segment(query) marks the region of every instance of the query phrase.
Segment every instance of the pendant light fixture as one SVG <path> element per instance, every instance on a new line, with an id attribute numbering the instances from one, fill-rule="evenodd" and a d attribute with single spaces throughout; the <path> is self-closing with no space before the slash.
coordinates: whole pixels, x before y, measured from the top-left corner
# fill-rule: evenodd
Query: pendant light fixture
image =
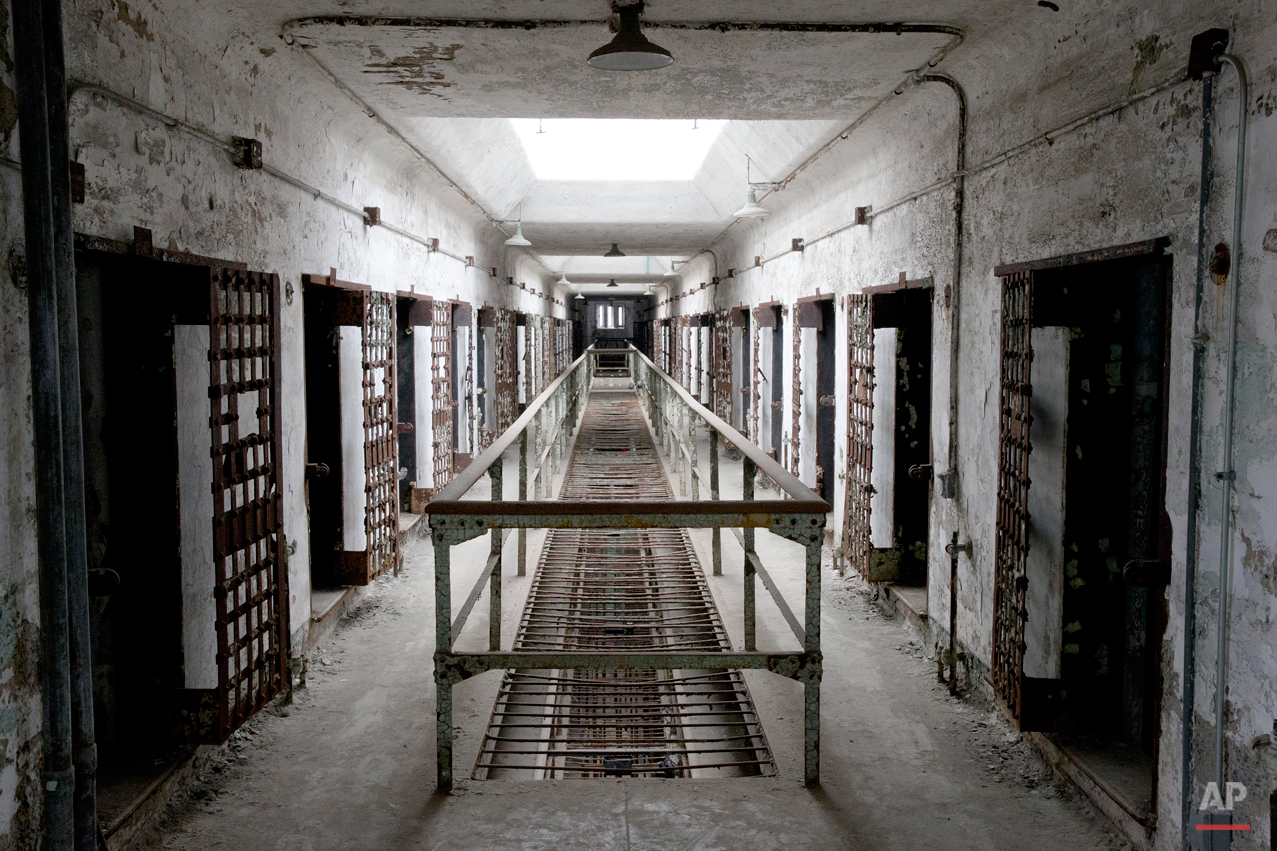
<path id="1" fill-rule="evenodd" d="M 524 237 L 521 230 L 521 223 L 516 225 L 516 230 L 514 234 L 504 241 L 504 245 L 509 246 L 526 247 L 531 245 L 531 242 Z"/>
<path id="2" fill-rule="evenodd" d="M 519 209 L 519 217 L 516 223 L 516 229 L 515 234 L 506 239 L 504 243 L 506 246 L 521 247 L 527 247 L 532 244 L 523 236 L 521 228 L 521 203 Z"/>
<path id="3" fill-rule="evenodd" d="M 677 276 L 678 273 L 675 269 L 675 261 L 671 260 L 670 265 L 670 269 L 662 274 L 665 277 L 672 277 Z"/>
<path id="4" fill-rule="evenodd" d="M 585 298 L 582 292 L 578 290 L 574 296 L 574 300 L 584 300 Z"/>
<path id="5" fill-rule="evenodd" d="M 733 214 L 735 218 L 763 218 L 769 216 L 770 212 L 758 203 L 753 185 L 750 181 L 750 171 L 751 161 L 747 156 L 747 182 L 748 190 L 745 205 Z"/>
<path id="6" fill-rule="evenodd" d="M 597 69 L 612 71 L 637 71 L 658 69 L 672 64 L 673 58 L 669 51 L 650 42 L 642 33 L 639 16 L 644 4 L 640 2 L 620 7 L 617 11 L 619 19 L 618 32 L 611 42 L 590 54 L 586 64 Z"/>
<path id="7" fill-rule="evenodd" d="M 622 257 L 626 256 L 619 248 L 617 243 L 612 243 L 611 248 L 603 257 Z"/>
<path id="8" fill-rule="evenodd" d="M 560 279 L 556 283 L 560 285 L 570 285 L 571 282 L 566 278 L 566 271 L 562 271 Z"/>
<path id="9" fill-rule="evenodd" d="M 615 279 L 611 279 L 607 285 L 608 288 L 615 288 L 619 287 Z"/>

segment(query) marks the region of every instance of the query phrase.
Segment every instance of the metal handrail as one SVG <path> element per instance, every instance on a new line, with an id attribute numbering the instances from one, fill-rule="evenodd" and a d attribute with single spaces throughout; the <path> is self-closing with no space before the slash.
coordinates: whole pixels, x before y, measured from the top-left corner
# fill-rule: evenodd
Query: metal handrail
<path id="1" fill-rule="evenodd" d="M 805 778 L 810 785 L 819 781 L 819 727 L 821 555 L 828 504 L 743 435 L 705 407 L 631 345 L 626 352 L 632 363 L 631 375 L 648 377 L 640 390 L 655 435 L 682 464 L 687 457 L 693 493 L 693 500 L 556 500 L 539 498 L 550 459 L 557 465 L 585 408 L 579 403 L 591 387 L 598 350 L 592 345 L 528 405 L 519 418 L 434 499 L 428 508 L 435 561 L 435 587 L 438 787 L 445 791 L 452 787 L 452 686 L 489 670 L 559 668 L 669 668 L 674 669 L 753 668 L 771 671 L 804 683 Z M 708 654 L 700 651 L 628 652 L 501 652 L 501 549 L 508 528 L 519 531 L 519 576 L 526 572 L 526 530 L 538 528 L 705 528 L 713 530 L 714 574 L 721 575 L 721 529 L 743 529 L 744 651 Z M 760 527 L 805 547 L 805 627 L 801 627 L 755 553 L 754 537 Z M 451 613 L 451 547 L 493 531 L 490 558 L 456 620 Z M 803 648 L 799 651 L 783 652 L 757 650 L 754 576 L 760 576 Z M 452 647 L 486 584 L 490 584 L 489 651 L 457 652 Z M 719 436 L 741 453 L 742 500 L 720 500 L 718 453 Z M 696 483 L 703 480 L 689 448 L 693 415 L 704 421 L 710 430 L 710 500 L 697 500 Z M 502 488 L 503 456 L 518 441 L 520 453 L 519 500 L 505 500 Z M 530 430 L 544 443 L 535 460 L 538 468 L 537 499 L 527 500 Z M 754 480 L 760 470 L 770 478 L 788 499 L 753 500 Z M 462 499 L 486 472 L 493 479 L 492 500 Z"/>

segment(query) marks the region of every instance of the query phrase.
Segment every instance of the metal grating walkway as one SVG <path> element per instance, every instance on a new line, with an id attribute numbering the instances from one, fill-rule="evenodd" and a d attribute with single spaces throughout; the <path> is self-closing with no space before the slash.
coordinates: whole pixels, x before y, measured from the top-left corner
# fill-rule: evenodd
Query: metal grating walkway
<path id="1" fill-rule="evenodd" d="M 473 775 L 475 779 L 537 779 L 627 776 L 702 778 L 775 774 L 775 766 L 755 709 L 740 671 L 574 670 L 509 671 L 505 674 Z M 516 651 L 727 651 L 732 649 L 687 532 L 671 529 L 549 530 L 513 646 Z M 673 500 L 672 491 L 634 392 L 624 388 L 627 382 L 596 379 L 560 492 L 561 499 L 606 500 Z"/>

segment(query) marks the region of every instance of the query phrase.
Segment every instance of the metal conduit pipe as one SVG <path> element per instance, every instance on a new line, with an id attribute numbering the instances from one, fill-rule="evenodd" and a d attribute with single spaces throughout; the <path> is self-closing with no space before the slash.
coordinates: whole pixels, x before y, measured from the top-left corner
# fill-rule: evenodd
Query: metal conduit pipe
<path id="1" fill-rule="evenodd" d="M 23 196 L 23 213 L 28 269 L 29 348 L 31 363 L 32 418 L 35 465 L 36 533 L 39 570 L 40 642 L 39 670 L 41 679 L 42 731 L 43 848 L 47 851 L 72 851 L 74 831 L 74 771 L 72 764 L 71 690 L 60 406 L 57 284 L 55 277 L 52 190 L 44 40 L 44 1 L 16 0 L 12 5 Z M 65 159 L 57 164 L 65 169 Z"/>
<path id="2" fill-rule="evenodd" d="M 78 336 L 79 332 L 70 174 L 66 164 L 71 160 L 68 118 L 68 92 L 64 54 L 61 1 L 44 0 L 44 49 L 53 226 L 53 255 L 57 302 L 66 572 L 71 691 L 72 753 L 75 774 L 74 795 L 74 840 L 76 851 L 97 851 L 96 779 L 97 761 L 94 718 L 91 632 L 89 606 L 84 464 Z"/>
<path id="3" fill-rule="evenodd" d="M 1203 113 L 1198 228 L 1198 251 L 1195 290 L 1194 333 L 1192 359 L 1189 448 L 1188 499 L 1187 503 L 1182 706 L 1181 827 L 1183 847 L 1189 848 L 1194 809 L 1193 736 L 1195 721 L 1196 659 L 1196 602 L 1198 527 L 1197 515 L 1199 510 L 1201 469 L 1200 442 L 1202 364 L 1205 341 L 1201 335 L 1200 322 L 1207 258 L 1206 213 L 1210 198 L 1211 178 L 1211 125 L 1213 72 L 1203 75 L 1202 98 Z"/>
<path id="4" fill-rule="evenodd" d="M 1236 348 L 1237 303 L 1242 265 L 1242 236 L 1248 96 L 1247 77 L 1242 61 L 1232 54 L 1221 54 L 1218 62 L 1232 67 L 1238 78 L 1238 98 L 1239 106 L 1233 224 L 1233 279 L 1228 296 L 1227 337 L 1222 426 L 1224 441 L 1222 469 L 1217 475 L 1221 481 L 1218 630 L 1216 669 L 1215 721 L 1215 780 L 1221 789 L 1224 785 L 1224 712 L 1228 659 L 1228 637 L 1229 577 L 1231 565 L 1231 501 L 1236 475 L 1233 465 L 1233 427 Z"/>
<path id="5" fill-rule="evenodd" d="M 945 74 L 934 73 L 923 75 L 922 81 L 947 85 L 957 98 L 958 113 L 957 118 L 958 126 L 953 208 L 954 212 L 954 235 L 952 283 L 948 300 L 950 312 L 949 321 L 950 351 L 949 356 L 948 471 L 943 481 L 943 495 L 951 499 L 956 499 L 958 460 L 958 421 L 959 353 L 960 287 L 963 257 L 964 208 L 965 196 L 964 176 L 967 133 L 967 102 L 964 90 L 956 80 Z"/>

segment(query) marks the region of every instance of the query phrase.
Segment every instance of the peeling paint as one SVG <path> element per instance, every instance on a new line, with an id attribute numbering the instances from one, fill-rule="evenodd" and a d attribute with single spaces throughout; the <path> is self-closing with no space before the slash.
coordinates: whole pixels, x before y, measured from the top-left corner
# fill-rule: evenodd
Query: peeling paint
<path id="1" fill-rule="evenodd" d="M 378 49 L 373 52 L 374 57 L 386 60 L 382 62 L 366 62 L 364 73 L 392 77 L 387 82 L 420 94 L 438 95 L 437 89 L 451 87 L 452 83 L 447 81 L 443 72 L 436 69 L 435 63 L 453 61 L 457 53 L 464 45 L 458 43 L 442 45 L 430 42 L 413 48 L 412 53 L 391 59 Z"/>

